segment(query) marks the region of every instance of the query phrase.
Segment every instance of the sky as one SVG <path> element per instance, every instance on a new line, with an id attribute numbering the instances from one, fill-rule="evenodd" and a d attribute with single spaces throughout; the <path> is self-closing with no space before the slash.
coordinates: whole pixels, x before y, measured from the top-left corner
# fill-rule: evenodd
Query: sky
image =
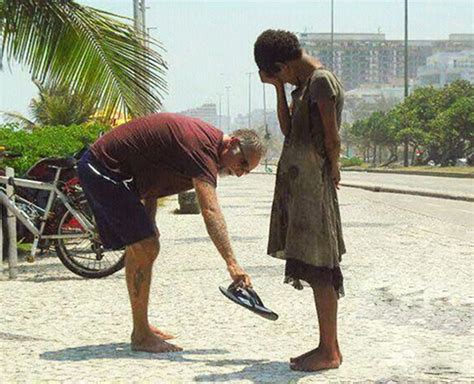
<path id="1" fill-rule="evenodd" d="M 209 102 L 218 103 L 220 93 L 222 97 L 222 113 L 227 114 L 226 86 L 230 86 L 229 95 L 231 116 L 248 113 L 249 103 L 249 77 L 247 73 L 251 71 L 251 109 L 263 108 L 263 87 L 259 80 L 253 57 L 253 43 L 260 33 L 268 28 L 289 30 L 295 32 L 330 32 L 330 0 L 294 1 L 230 1 L 175 1 L 146 0 L 147 9 L 146 22 L 152 36 L 162 42 L 167 51 L 162 53 L 169 67 L 166 77 L 168 84 L 168 93 L 164 100 L 165 110 L 177 112 Z M 385 33 L 387 39 L 404 39 L 404 0 L 334 0 L 335 33 Z M 409 39 L 420 40 L 447 39 L 450 33 L 474 33 L 474 2 L 467 0 L 409 0 Z M 36 96 L 37 90 L 31 82 L 27 69 L 14 62 L 6 65 L 0 75 L 1 92 L 0 97 L 0 111 L 16 111 L 27 114 L 29 101 Z M 125 16 L 133 17 L 133 0 L 76 0 L 81 4 L 91 6 Z M 272 86 L 266 86 L 267 108 L 273 109 L 276 100 Z"/>

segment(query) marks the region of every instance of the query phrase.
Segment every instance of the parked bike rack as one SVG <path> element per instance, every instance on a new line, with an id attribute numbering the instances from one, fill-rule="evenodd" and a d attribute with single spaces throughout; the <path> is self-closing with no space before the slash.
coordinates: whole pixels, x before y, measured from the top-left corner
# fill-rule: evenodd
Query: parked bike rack
<path id="1" fill-rule="evenodd" d="M 3 273 L 3 242 L 9 239 L 8 255 L 9 271 L 9 275 L 10 279 L 16 279 L 18 272 L 18 254 L 16 238 L 17 238 L 16 229 L 16 217 L 12 213 L 7 210 L 7 233 L 3 233 L 2 221 L 3 219 L 1 214 L 0 217 L 0 237 L 2 241 L 2 247 L 0 247 L 0 274 Z M 14 187 L 11 185 L 7 185 L 6 188 L 7 195 L 14 201 Z M 10 167 L 6 167 L 5 169 L 7 177 L 14 177 L 14 169 Z"/>

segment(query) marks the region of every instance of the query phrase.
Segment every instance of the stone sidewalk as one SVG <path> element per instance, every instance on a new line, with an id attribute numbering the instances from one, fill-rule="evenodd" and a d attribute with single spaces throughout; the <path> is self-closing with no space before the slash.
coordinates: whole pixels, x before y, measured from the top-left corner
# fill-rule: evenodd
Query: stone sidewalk
<path id="1" fill-rule="evenodd" d="M 186 349 L 182 353 L 158 355 L 131 352 L 128 342 L 131 320 L 123 271 L 103 280 L 86 280 L 74 275 L 64 268 L 56 258 L 46 258 L 32 265 L 22 263 L 17 281 L 0 280 L 0 382 L 129 382 L 178 383 L 201 382 L 266 383 L 403 383 L 474 382 L 473 349 L 473 281 L 472 236 L 461 240 L 450 236 L 457 226 L 408 211 L 375 201 L 367 191 L 343 188 L 340 194 L 341 209 L 348 252 L 343 259 L 346 295 L 340 302 L 340 341 L 344 362 L 340 369 L 318 373 L 295 373 L 288 369 L 288 358 L 315 347 L 318 338 L 314 307 L 310 290 L 297 291 L 283 283 L 283 262 L 266 257 L 265 252 L 274 176 L 251 175 L 239 179 L 229 178 L 221 181 L 219 193 L 238 259 L 252 277 L 255 287 L 267 306 L 279 313 L 280 319 L 274 322 L 264 320 L 230 302 L 219 293 L 218 286 L 230 283 L 224 264 L 208 238 L 201 216 L 177 216 L 172 213 L 177 206 L 176 198 L 169 199 L 157 217 L 162 237 L 162 249 L 154 271 L 150 309 L 152 323 L 178 336 L 175 342 Z M 444 201 L 454 207 L 459 201 Z"/>

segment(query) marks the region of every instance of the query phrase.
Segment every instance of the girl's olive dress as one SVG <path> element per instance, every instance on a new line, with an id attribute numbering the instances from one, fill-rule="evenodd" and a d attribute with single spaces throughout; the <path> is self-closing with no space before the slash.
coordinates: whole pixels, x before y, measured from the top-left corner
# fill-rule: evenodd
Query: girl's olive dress
<path id="1" fill-rule="evenodd" d="M 340 268 L 341 255 L 345 253 L 336 189 L 331 178 L 329 162 L 325 153 L 323 125 L 317 103 L 327 97 L 335 100 L 338 127 L 340 127 L 343 102 L 343 89 L 338 79 L 329 71 L 317 68 L 306 84 L 299 87 L 292 94 L 291 132 L 285 138 L 283 150 L 279 161 L 271 217 L 268 251 L 269 255 L 286 260 L 285 282 L 293 284 L 295 288 L 302 289 L 302 280 L 312 285 L 323 284 L 333 284 L 339 296 L 344 295 L 342 274 Z"/>

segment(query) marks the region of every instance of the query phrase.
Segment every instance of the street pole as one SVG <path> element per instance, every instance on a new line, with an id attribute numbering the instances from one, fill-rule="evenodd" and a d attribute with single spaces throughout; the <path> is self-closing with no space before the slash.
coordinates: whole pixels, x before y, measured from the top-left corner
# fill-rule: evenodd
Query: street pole
<path id="1" fill-rule="evenodd" d="M 226 86 L 225 89 L 226 89 L 227 103 L 227 133 L 230 133 L 230 88 L 231 88 L 230 86 Z"/>
<path id="2" fill-rule="evenodd" d="M 331 71 L 334 71 L 334 0 L 331 0 L 331 65 Z"/>
<path id="3" fill-rule="evenodd" d="M 251 79 L 252 73 L 250 72 L 248 73 L 249 79 L 249 120 L 248 125 L 249 125 L 248 129 L 251 129 L 252 127 L 251 107 Z"/>
<path id="4" fill-rule="evenodd" d="M 266 109 L 266 88 L 264 82 L 263 85 L 263 113 L 264 123 L 265 135 L 265 139 L 267 146 L 267 153 L 268 155 L 268 151 L 270 136 L 270 134 L 268 130 L 267 118 Z M 268 166 L 268 157 L 266 154 L 265 159 L 265 172 L 270 173 L 272 173 L 272 169 Z"/>
<path id="5" fill-rule="evenodd" d="M 249 103 L 248 120 L 248 129 L 251 129 L 251 78 L 252 72 L 247 72 L 246 74 L 248 75 L 249 81 L 248 85 L 249 93 Z"/>
<path id="6" fill-rule="evenodd" d="M 222 104 L 222 94 L 219 93 L 218 95 L 219 99 L 218 112 L 219 110 L 218 121 L 218 126 L 222 131 L 222 120 L 221 122 L 222 112 L 221 106 Z"/>
<path id="7" fill-rule="evenodd" d="M 404 98 L 408 97 L 408 40 L 408 0 L 405 0 L 405 30 L 404 53 Z M 404 168 L 409 166 L 408 154 L 409 156 L 409 145 L 408 140 L 409 139 L 405 138 L 404 143 Z"/>
<path id="8" fill-rule="evenodd" d="M 147 29 L 145 23 L 145 14 L 146 10 L 145 5 L 145 0 L 133 0 L 133 12 L 134 26 L 135 32 L 137 36 L 141 41 L 145 49 L 148 48 L 146 41 L 148 40 Z M 147 112 L 153 112 L 152 110 Z M 147 68 L 147 73 L 149 68 Z"/>
<path id="9" fill-rule="evenodd" d="M 145 35 L 146 27 L 146 8 L 145 1 L 147 0 L 141 0 L 141 20 L 143 35 Z"/>
<path id="10" fill-rule="evenodd" d="M 142 33 L 143 32 L 144 24 L 144 10 L 142 5 L 144 0 L 133 0 L 133 10 L 134 28 L 138 33 Z"/>
<path id="11" fill-rule="evenodd" d="M 264 124 L 265 134 L 265 138 L 267 138 L 268 134 L 268 130 L 266 116 L 266 90 L 265 85 L 266 84 L 262 83 L 263 89 L 263 114 Z"/>

